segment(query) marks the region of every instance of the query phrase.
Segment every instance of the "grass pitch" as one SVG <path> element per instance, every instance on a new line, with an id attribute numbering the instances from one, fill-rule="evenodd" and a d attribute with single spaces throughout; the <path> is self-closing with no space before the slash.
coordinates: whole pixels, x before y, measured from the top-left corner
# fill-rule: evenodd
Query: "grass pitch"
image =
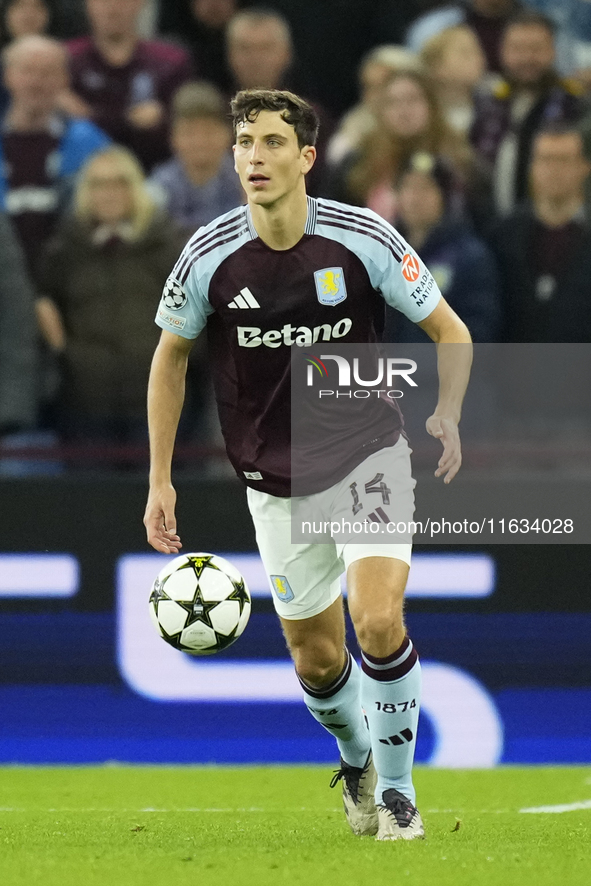
<path id="1" fill-rule="evenodd" d="M 591 768 L 510 768 L 482 771 L 447 771 L 418 768 L 415 779 L 428 837 L 425 841 L 378 843 L 372 838 L 356 838 L 348 831 L 341 808 L 340 789 L 328 790 L 329 769 L 314 767 L 222 768 L 173 767 L 120 767 L 0 768 L 0 883 L 4 886 L 131 886 L 275 886 L 294 883 L 309 886 L 390 886 L 412 882 L 421 886 L 587 886 L 591 881 Z"/>

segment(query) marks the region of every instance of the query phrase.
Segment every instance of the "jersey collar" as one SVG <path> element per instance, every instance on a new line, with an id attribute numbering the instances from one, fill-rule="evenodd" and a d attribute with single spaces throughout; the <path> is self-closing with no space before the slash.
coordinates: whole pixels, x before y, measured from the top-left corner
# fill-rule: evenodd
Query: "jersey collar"
<path id="1" fill-rule="evenodd" d="M 255 240 L 259 237 L 255 227 L 253 222 L 251 213 L 250 206 L 246 205 L 246 218 L 249 232 L 252 239 Z"/>
<path id="2" fill-rule="evenodd" d="M 306 224 L 304 234 L 314 235 L 315 231 L 318 211 L 317 202 L 314 198 L 307 196 L 308 207 L 308 211 Z"/>
<path id="3" fill-rule="evenodd" d="M 313 235 L 315 232 L 317 220 L 318 208 L 316 199 L 307 195 L 307 217 L 304 232 L 304 234 Z M 246 217 L 248 228 L 250 235 L 253 240 L 258 238 L 258 234 L 254 225 L 252 218 L 250 207 L 247 204 L 246 209 Z"/>

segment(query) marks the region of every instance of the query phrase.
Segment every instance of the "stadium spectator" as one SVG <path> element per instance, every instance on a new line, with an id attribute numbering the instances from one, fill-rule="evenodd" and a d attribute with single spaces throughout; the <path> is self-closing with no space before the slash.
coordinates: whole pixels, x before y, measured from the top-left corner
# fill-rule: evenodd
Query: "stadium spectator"
<path id="1" fill-rule="evenodd" d="M 474 120 L 475 113 L 474 100 L 476 90 L 481 83 L 485 74 L 486 60 L 479 43 L 472 29 L 465 25 L 459 25 L 445 29 L 428 40 L 421 51 L 420 58 L 425 71 L 432 79 L 447 123 L 455 130 L 466 136 L 470 133 Z"/>
<path id="2" fill-rule="evenodd" d="M 0 440 L 8 435 L 34 428 L 37 414 L 37 341 L 33 291 L 20 247 L 5 213 L 0 213 L 0 315 L 2 319 L 0 326 Z"/>
<path id="3" fill-rule="evenodd" d="M 174 18 L 171 14 L 174 10 L 167 4 L 162 9 L 161 19 L 165 33 L 171 33 L 190 49 L 197 68 L 212 82 L 226 93 L 231 93 L 233 84 L 231 73 L 228 66 L 226 55 L 226 28 L 231 18 L 243 4 L 235 0 L 185 0 L 177 5 L 177 14 Z"/>
<path id="4" fill-rule="evenodd" d="M 391 74 L 399 70 L 419 69 L 419 60 L 414 54 L 402 47 L 391 44 L 376 46 L 363 58 L 359 68 L 360 101 L 343 116 L 327 147 L 327 163 L 332 164 L 340 162 L 347 154 L 359 148 L 364 139 L 378 124 L 382 89 Z"/>
<path id="5" fill-rule="evenodd" d="M 302 88 L 301 74 L 296 62 L 290 28 L 287 19 L 273 10 L 261 7 L 253 7 L 237 13 L 231 20 L 227 29 L 227 57 L 233 80 L 233 91 L 255 88 L 287 89 L 306 95 L 306 90 Z M 317 143 L 317 160 L 307 179 L 310 194 L 315 194 L 323 178 L 325 151 L 332 127 L 329 116 L 321 106 L 314 102 L 314 108 L 321 121 L 319 139 Z"/>
<path id="6" fill-rule="evenodd" d="M 413 154 L 397 180 L 398 208 L 397 227 L 429 268 L 447 301 L 468 327 L 474 342 L 497 342 L 500 329 L 500 296 L 495 262 L 489 248 L 474 233 L 464 219 L 453 210 L 454 174 L 448 163 L 425 152 Z M 409 342 L 430 342 L 429 336 L 399 312 L 387 306 L 384 341 Z"/>
<path id="7" fill-rule="evenodd" d="M 433 10 L 418 18 L 408 30 L 406 41 L 409 48 L 418 54 L 429 39 L 447 28 L 462 24 L 468 25 L 476 34 L 487 61 L 487 66 L 490 71 L 497 72 L 501 70 L 500 48 L 506 24 L 512 15 L 518 12 L 522 5 L 518 0 L 467 0 L 467 2 Z"/>
<path id="8" fill-rule="evenodd" d="M 259 87 L 266 88 L 285 88 L 294 90 L 302 84 L 297 80 L 301 76 L 297 70 L 293 44 L 289 24 L 283 16 L 270 9 L 259 7 L 255 7 L 237 13 L 230 21 L 226 33 L 228 62 L 232 76 L 232 91 Z"/>
<path id="9" fill-rule="evenodd" d="M 52 8 L 46 0 L 4 0 L 0 5 L 0 46 L 3 50 L 13 41 L 23 36 L 48 34 L 52 16 Z M 3 116 L 8 106 L 9 98 L 8 92 L 4 83 L 3 64 L 0 59 L 0 115 Z"/>
<path id="10" fill-rule="evenodd" d="M 498 225 L 491 238 L 500 269 L 506 316 L 505 339 L 512 342 L 591 342 L 591 230 L 584 208 L 584 184 L 591 166 L 584 156 L 581 135 L 575 128 L 541 130 L 534 138 L 530 174 L 532 201 L 519 207 Z"/>
<path id="11" fill-rule="evenodd" d="M 584 80 L 588 89 L 591 84 L 591 4 L 586 0 L 528 0 L 526 5 L 548 16 L 555 24 L 557 68 L 563 75 L 572 75 Z"/>
<path id="12" fill-rule="evenodd" d="M 176 90 L 192 76 L 192 65 L 186 51 L 168 42 L 141 40 L 138 30 L 138 18 L 145 0 L 85 0 L 92 34 L 68 43 L 71 59 L 73 102 L 80 112 L 91 118 L 116 141 L 130 148 L 140 159 L 146 170 L 168 158 L 168 115 L 170 103 Z"/>
<path id="13" fill-rule="evenodd" d="M 492 85 L 476 98 L 476 116 L 472 134 L 472 141 L 479 153 L 494 166 L 494 199 L 498 212 L 505 213 L 526 196 L 531 145 L 535 133 L 547 124 L 574 120 L 581 116 L 585 106 L 581 98 L 581 88 L 578 83 L 561 79 L 554 68 L 555 54 L 553 26 L 550 20 L 532 11 L 519 13 L 510 20 L 503 35 L 501 54 L 504 79 Z"/>
<path id="14" fill-rule="evenodd" d="M 40 248 L 53 231 L 60 211 L 67 203 L 73 176 L 92 153 L 108 144 L 108 137 L 90 121 L 69 117 L 59 110 L 61 95 L 67 85 L 67 56 L 61 44 L 51 38 L 43 36 L 27 36 L 14 41 L 4 52 L 5 80 L 10 97 L 10 103 L 4 118 L 0 140 L 0 202 L 11 218 L 26 254 L 30 270 L 34 278 Z"/>
<path id="15" fill-rule="evenodd" d="M 0 5 L 0 41 L 3 46 L 20 37 L 35 34 L 43 34 L 48 33 L 51 22 L 53 9 L 52 4 L 45 0 L 4 0 Z"/>
<path id="16" fill-rule="evenodd" d="M 63 353 L 64 377 L 61 427 L 67 440 L 91 438 L 130 444 L 143 439 L 145 422 L 145 389 L 151 357 L 158 338 L 153 319 L 164 284 L 184 240 L 168 216 L 157 208 L 147 189 L 141 167 L 135 157 L 124 147 L 112 146 L 97 154 L 84 166 L 76 188 L 73 213 L 48 246 L 43 269 L 43 332 L 53 348 Z"/>
<path id="17" fill-rule="evenodd" d="M 42 0 L 51 10 L 51 20 L 49 31 L 51 35 L 63 40 L 84 36 L 89 32 L 84 0 Z M 157 32 L 161 0 L 145 0 L 145 4 L 139 17 L 139 29 L 142 36 L 150 37 Z M 14 0 L 18 4 L 32 6 L 37 0 Z M 167 7 L 171 1 L 167 0 Z"/>
<path id="18" fill-rule="evenodd" d="M 188 234 L 194 233 L 198 228 L 243 202 L 243 195 L 230 150 L 232 135 L 228 119 L 226 102 L 222 94 L 211 84 L 203 82 L 181 86 L 173 101 L 171 132 L 173 158 L 155 169 L 149 181 L 160 190 L 169 213 Z"/>
<path id="19" fill-rule="evenodd" d="M 458 181 L 462 180 L 471 211 L 475 214 L 485 214 L 483 207 L 487 204 L 486 183 L 467 140 L 451 129 L 444 119 L 432 86 L 425 76 L 416 71 L 400 71 L 392 74 L 383 89 L 380 105 L 379 126 L 366 137 L 359 150 L 348 156 L 330 172 L 327 183 L 328 195 L 338 200 L 369 207 L 390 222 L 396 215 L 396 194 L 394 184 L 400 171 L 414 152 L 423 151 L 445 157 L 457 171 Z"/>

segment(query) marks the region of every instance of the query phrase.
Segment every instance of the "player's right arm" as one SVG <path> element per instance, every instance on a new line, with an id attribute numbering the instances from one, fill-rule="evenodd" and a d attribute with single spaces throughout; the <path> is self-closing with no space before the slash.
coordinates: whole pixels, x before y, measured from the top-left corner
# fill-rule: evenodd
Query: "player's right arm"
<path id="1" fill-rule="evenodd" d="M 176 531 L 175 505 L 176 493 L 171 481 L 171 466 L 175 439 L 184 399 L 188 356 L 194 341 L 163 330 L 152 361 L 148 389 L 148 419 L 150 442 L 150 489 L 144 519 L 149 544 L 160 553 L 178 553 L 181 543 Z"/>
<path id="2" fill-rule="evenodd" d="M 223 233 L 232 221 L 237 220 L 243 225 L 242 236 L 248 237 L 243 206 L 221 218 L 223 226 L 221 235 L 218 230 L 220 218 L 206 228 L 200 228 L 187 243 L 166 282 L 154 321 L 163 331 L 152 362 L 148 390 L 148 418 L 150 437 L 150 490 L 144 520 L 148 541 L 159 553 L 177 553 L 181 545 L 176 529 L 175 509 L 176 494 L 171 481 L 171 465 L 175 439 L 184 399 L 188 355 L 194 341 L 206 326 L 208 317 L 214 312 L 208 298 L 209 281 L 220 260 L 218 246 L 225 245 L 227 234 Z"/>

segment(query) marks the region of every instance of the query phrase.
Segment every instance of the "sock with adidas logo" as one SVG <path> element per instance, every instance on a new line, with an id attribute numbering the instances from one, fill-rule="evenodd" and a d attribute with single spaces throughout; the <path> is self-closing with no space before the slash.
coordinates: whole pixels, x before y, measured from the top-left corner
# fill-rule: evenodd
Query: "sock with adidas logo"
<path id="1" fill-rule="evenodd" d="M 377 658 L 362 651 L 361 697 L 363 706 L 369 725 L 374 765 L 378 775 L 376 791 L 376 802 L 381 804 L 383 791 L 393 787 L 415 804 L 415 791 L 412 780 L 412 768 L 416 743 L 421 687 L 421 673 L 418 655 L 407 635 L 401 646 L 387 658 Z"/>
<path id="2" fill-rule="evenodd" d="M 304 701 L 313 717 L 331 734 L 336 738 L 342 759 L 351 766 L 364 768 L 370 749 L 370 736 L 361 706 L 360 691 L 361 675 L 357 664 L 347 649 L 347 661 L 344 669 L 337 679 L 328 686 L 321 689 L 310 687 L 298 676 L 304 692 Z"/>

